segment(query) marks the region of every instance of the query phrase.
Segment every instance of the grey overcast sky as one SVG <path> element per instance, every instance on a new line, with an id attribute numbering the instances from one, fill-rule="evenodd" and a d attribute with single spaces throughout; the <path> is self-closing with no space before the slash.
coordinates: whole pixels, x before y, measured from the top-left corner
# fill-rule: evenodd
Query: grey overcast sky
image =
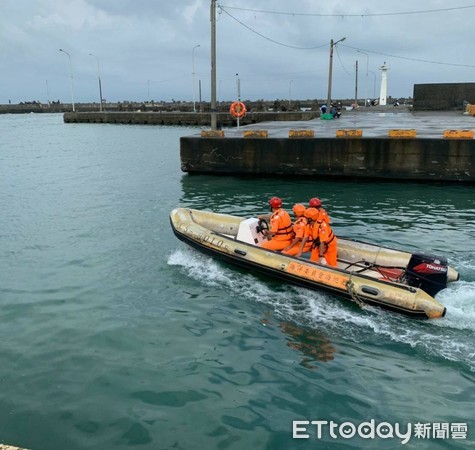
<path id="1" fill-rule="evenodd" d="M 323 99 L 327 95 L 330 39 L 347 38 L 336 46 L 333 61 L 333 98 L 355 98 L 355 64 L 358 59 L 358 84 L 359 98 L 379 96 L 381 73 L 379 69 L 385 61 L 388 66 L 388 95 L 395 97 L 412 96 L 414 83 L 475 82 L 475 4 L 467 0 L 400 0 L 396 1 L 366 0 L 259 0 L 219 0 L 217 10 L 217 100 L 229 100 L 237 97 L 237 77 L 240 81 L 242 99 Z M 210 100 L 210 0 L 0 0 L 0 103 L 28 101 L 71 100 L 69 58 L 60 48 L 71 54 L 75 102 L 98 101 L 98 61 L 103 87 L 103 95 L 108 101 L 191 100 L 193 96 L 193 59 L 195 72 L 195 96 L 198 101 L 200 81 L 202 100 Z"/>

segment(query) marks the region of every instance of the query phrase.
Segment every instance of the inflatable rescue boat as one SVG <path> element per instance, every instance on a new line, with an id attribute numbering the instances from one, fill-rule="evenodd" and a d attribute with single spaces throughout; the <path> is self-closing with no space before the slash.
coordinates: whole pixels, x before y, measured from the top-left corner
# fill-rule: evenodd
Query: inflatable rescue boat
<path id="1" fill-rule="evenodd" d="M 419 253 L 410 253 L 376 245 L 338 237 L 338 268 L 326 266 L 303 257 L 287 256 L 277 252 L 264 249 L 258 246 L 265 238 L 261 231 L 263 224 L 261 220 L 186 208 L 176 208 L 170 214 L 170 221 L 174 233 L 180 240 L 201 251 L 247 269 L 264 273 L 297 285 L 316 290 L 322 290 L 335 295 L 353 300 L 361 306 L 368 305 L 376 306 L 415 318 L 428 319 L 444 317 L 447 309 L 433 297 L 440 291 L 447 287 L 447 283 L 459 280 L 458 272 L 447 265 L 447 258 Z"/>

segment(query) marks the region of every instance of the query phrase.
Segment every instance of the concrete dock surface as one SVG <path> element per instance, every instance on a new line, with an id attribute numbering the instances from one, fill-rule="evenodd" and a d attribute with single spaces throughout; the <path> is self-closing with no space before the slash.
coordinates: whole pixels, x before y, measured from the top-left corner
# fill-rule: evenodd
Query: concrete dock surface
<path id="1" fill-rule="evenodd" d="M 416 130 L 416 138 L 443 138 L 444 130 L 475 130 L 475 117 L 465 114 L 460 111 L 426 112 L 411 112 L 406 106 L 386 106 L 384 107 L 362 107 L 357 110 L 343 111 L 340 119 L 325 120 L 318 118 L 307 121 L 263 122 L 238 128 L 225 128 L 226 137 L 241 137 L 243 130 L 268 130 L 269 137 L 287 138 L 289 130 L 313 130 L 315 137 L 326 137 L 330 138 L 336 136 L 336 130 L 343 129 L 361 129 L 363 137 L 387 137 L 390 129 Z"/>

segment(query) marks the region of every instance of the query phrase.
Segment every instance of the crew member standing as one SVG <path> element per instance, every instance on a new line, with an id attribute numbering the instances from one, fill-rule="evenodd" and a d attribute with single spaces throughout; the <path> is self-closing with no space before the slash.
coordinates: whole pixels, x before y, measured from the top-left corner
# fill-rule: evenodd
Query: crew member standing
<path id="1" fill-rule="evenodd" d="M 337 239 L 332 230 L 330 225 L 324 220 L 320 220 L 320 213 L 318 209 L 314 208 L 308 208 L 304 215 L 309 219 L 313 240 L 313 247 L 310 258 L 311 261 L 320 261 L 320 258 L 324 257 L 328 266 L 337 267 Z"/>
<path id="2" fill-rule="evenodd" d="M 272 197 L 269 201 L 269 203 L 272 213 L 270 220 L 269 230 L 262 230 L 269 240 L 261 242 L 260 246 L 267 249 L 279 251 L 284 249 L 292 242 L 293 236 L 293 228 L 290 216 L 282 207 L 282 200 L 277 197 Z M 259 216 L 259 218 L 266 218 L 263 216 Z"/>
<path id="3" fill-rule="evenodd" d="M 306 208 L 303 204 L 296 204 L 293 208 L 294 215 L 297 217 L 293 225 L 294 237 L 292 242 L 281 253 L 292 256 L 296 256 L 300 257 L 304 253 L 310 251 L 312 246 L 312 239 L 307 239 L 303 242 L 308 221 L 304 215 Z"/>

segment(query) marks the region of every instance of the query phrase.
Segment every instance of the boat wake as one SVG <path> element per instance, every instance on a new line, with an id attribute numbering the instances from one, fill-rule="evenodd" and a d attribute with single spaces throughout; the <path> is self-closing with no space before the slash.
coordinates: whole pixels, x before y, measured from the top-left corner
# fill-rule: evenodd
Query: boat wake
<path id="1" fill-rule="evenodd" d="M 355 342 L 373 342 L 375 333 L 381 343 L 385 339 L 390 343 L 397 343 L 409 346 L 418 354 L 430 360 L 442 358 L 448 361 L 461 364 L 475 373 L 475 351 L 473 347 L 475 336 L 475 281 L 459 281 L 438 294 L 436 298 L 448 308 L 446 318 L 427 321 L 417 321 L 373 307 L 360 308 L 352 302 L 333 297 L 328 294 L 288 285 L 276 289 L 274 284 L 264 281 L 252 274 L 244 274 L 192 249 L 176 249 L 169 257 L 167 264 L 180 267 L 190 277 L 208 286 L 215 286 L 233 293 L 237 297 L 244 298 L 254 302 L 263 303 L 272 308 L 276 318 L 280 320 L 291 321 L 300 326 L 324 332 L 329 339 L 349 339 Z"/>

